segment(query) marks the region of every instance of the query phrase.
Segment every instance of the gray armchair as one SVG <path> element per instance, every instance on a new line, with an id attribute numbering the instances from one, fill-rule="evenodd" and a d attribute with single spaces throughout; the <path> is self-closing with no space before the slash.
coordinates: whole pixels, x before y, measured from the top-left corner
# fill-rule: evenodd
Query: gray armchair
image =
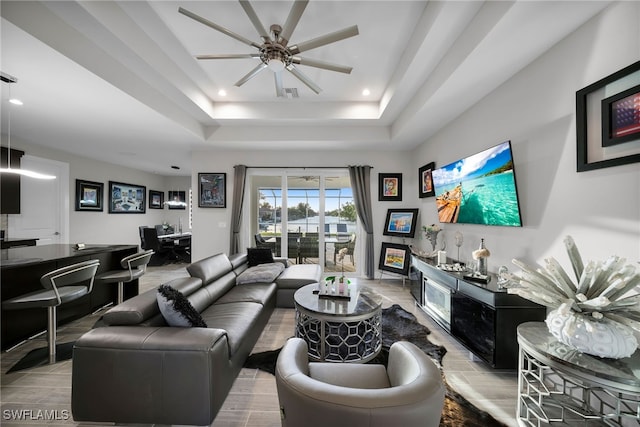
<path id="1" fill-rule="evenodd" d="M 324 427 L 334 425 L 347 425 L 351 427 L 384 427 L 394 425 L 406 427 L 416 426 L 427 427 L 438 427 L 443 409 L 445 391 L 440 371 L 433 361 L 416 346 L 408 342 L 395 342 L 390 349 L 388 366 L 368 364 L 332 363 L 308 363 L 307 342 L 298 338 L 290 338 L 279 354 L 275 374 L 283 427 Z"/>

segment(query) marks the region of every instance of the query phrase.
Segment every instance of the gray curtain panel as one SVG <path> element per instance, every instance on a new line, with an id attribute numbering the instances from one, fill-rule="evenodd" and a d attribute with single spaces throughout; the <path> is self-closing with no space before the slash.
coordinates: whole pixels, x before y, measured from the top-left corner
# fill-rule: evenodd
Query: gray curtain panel
<path id="1" fill-rule="evenodd" d="M 367 278 L 373 279 L 375 275 L 374 252 L 374 242 L 371 194 L 371 185 L 370 176 L 371 166 L 349 166 L 350 179 L 356 211 L 366 233 L 365 246 L 365 258 L 364 273 Z"/>
<path id="2" fill-rule="evenodd" d="M 244 165 L 236 165 L 234 168 L 234 182 L 232 208 L 231 231 L 230 247 L 229 256 L 238 253 L 240 244 L 239 239 L 239 234 L 241 226 L 241 219 L 245 186 L 246 173 L 247 167 Z"/>

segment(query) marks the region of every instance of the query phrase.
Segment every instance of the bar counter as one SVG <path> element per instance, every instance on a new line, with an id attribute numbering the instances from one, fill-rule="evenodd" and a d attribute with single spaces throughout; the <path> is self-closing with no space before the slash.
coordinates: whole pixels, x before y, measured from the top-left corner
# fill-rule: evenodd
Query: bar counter
<path id="1" fill-rule="evenodd" d="M 39 279 L 43 275 L 58 268 L 87 260 L 98 259 L 100 263 L 97 274 L 114 269 L 121 269 L 120 261 L 123 257 L 138 252 L 138 245 L 88 245 L 83 249 L 76 249 L 74 244 L 53 244 L 49 245 L 21 247 L 0 250 L 0 281 L 2 301 L 37 290 L 42 289 Z M 4 350 L 46 329 L 47 321 L 47 309 L 1 310 L 1 349 Z M 94 284 L 93 291 L 87 296 L 58 307 L 58 325 L 63 324 L 86 315 L 110 303 L 117 303 L 117 286 L 113 284 Z M 138 294 L 138 280 L 125 285 L 125 300 Z"/>

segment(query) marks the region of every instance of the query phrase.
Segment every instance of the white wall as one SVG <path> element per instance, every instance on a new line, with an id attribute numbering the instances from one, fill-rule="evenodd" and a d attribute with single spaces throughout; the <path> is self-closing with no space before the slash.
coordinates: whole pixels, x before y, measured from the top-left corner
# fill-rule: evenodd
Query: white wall
<path id="1" fill-rule="evenodd" d="M 177 224 L 178 217 L 182 215 L 184 227 L 187 228 L 188 220 L 188 210 L 149 209 L 147 205 L 146 214 L 108 214 L 108 180 L 146 186 L 148 203 L 148 190 L 165 191 L 165 199 L 169 190 L 184 190 L 188 194 L 190 183 L 190 177 L 171 177 L 148 173 L 86 158 L 18 141 L 12 141 L 14 147 L 34 156 L 65 162 L 69 164 L 69 213 L 69 243 L 83 242 L 89 244 L 140 244 L 138 226 L 143 225 L 152 226 L 166 221 L 172 224 Z M 103 183 L 105 192 L 103 202 L 104 210 L 100 212 L 75 211 L 75 179 L 79 179 Z"/>
<path id="2" fill-rule="evenodd" d="M 562 240 L 567 234 L 573 237 L 584 259 L 602 260 L 614 254 L 626 257 L 631 264 L 640 261 L 640 167 L 635 164 L 576 173 L 576 137 L 575 92 L 580 89 L 640 59 L 640 2 L 623 2 L 611 6 L 550 50 L 422 145 L 411 158 L 414 169 L 432 161 L 441 166 L 506 140 L 512 140 L 514 163 L 524 226 L 520 228 L 449 224 L 444 226 L 449 252 L 455 255 L 454 232 L 461 231 L 465 237 L 461 252 L 467 259 L 483 237 L 492 254 L 488 269 L 495 272 L 501 264 L 513 271 L 518 269 L 510 263 L 513 258 L 542 263 L 544 258 L 553 256 L 570 269 Z M 437 222 L 434 197 L 419 202 L 425 223 Z"/>
<path id="3" fill-rule="evenodd" d="M 417 187 L 405 184 L 418 171 L 406 166 L 410 163 L 410 152 L 318 152 L 292 149 L 288 151 L 271 152 L 219 151 L 215 153 L 207 152 L 194 152 L 192 162 L 194 198 L 197 200 L 197 172 L 227 173 L 227 209 L 198 208 L 196 200 L 193 207 L 194 235 L 192 239 L 192 259 L 195 260 L 221 252 L 229 253 L 231 213 L 231 199 L 233 192 L 234 165 L 241 164 L 252 167 L 269 167 L 278 166 L 295 168 L 304 167 L 346 167 L 350 165 L 369 165 L 373 167 L 371 175 L 372 193 L 372 205 L 374 217 L 374 230 L 380 230 L 376 234 L 374 243 L 376 248 L 375 262 L 377 266 L 381 241 L 393 241 L 390 237 L 382 235 L 387 208 L 417 208 Z M 403 195 L 402 202 L 378 202 L 378 173 L 403 173 Z M 400 238 L 395 238 L 396 243 L 400 242 Z M 250 234 L 248 229 L 245 234 Z"/>

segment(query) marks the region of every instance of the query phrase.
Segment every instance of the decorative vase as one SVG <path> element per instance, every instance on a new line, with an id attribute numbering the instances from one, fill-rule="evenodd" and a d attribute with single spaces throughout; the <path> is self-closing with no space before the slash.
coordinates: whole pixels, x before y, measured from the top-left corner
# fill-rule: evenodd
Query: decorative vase
<path id="1" fill-rule="evenodd" d="M 488 259 L 487 261 L 488 256 L 488 252 L 485 246 L 484 240 L 482 237 L 479 249 L 476 251 L 477 259 L 477 272 L 482 275 L 487 275 L 488 271 Z"/>
<path id="2" fill-rule="evenodd" d="M 612 358 L 617 359 L 631 356 L 637 348 L 638 344 L 631 328 L 606 318 L 600 320 L 571 311 L 562 306 L 560 308 L 553 310 L 547 315 L 546 323 L 550 333 L 562 343 L 583 353 L 605 358 Z"/>

